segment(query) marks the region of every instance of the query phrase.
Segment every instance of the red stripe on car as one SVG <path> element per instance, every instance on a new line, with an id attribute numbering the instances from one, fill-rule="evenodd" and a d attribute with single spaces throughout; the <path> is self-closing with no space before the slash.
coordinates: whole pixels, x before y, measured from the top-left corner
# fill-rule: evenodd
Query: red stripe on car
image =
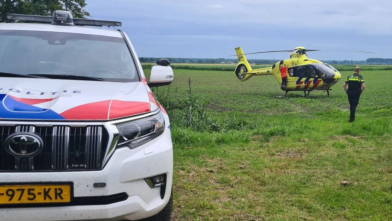
<path id="1" fill-rule="evenodd" d="M 159 106 L 157 101 L 156 100 L 154 96 L 151 92 L 149 92 L 149 96 L 150 102 L 158 106 Z"/>
<path id="2" fill-rule="evenodd" d="M 21 98 L 15 97 L 11 95 L 7 95 L 11 98 L 22 103 L 30 105 L 34 105 L 47 102 L 51 101 L 56 99 L 57 97 L 56 98 L 42 99 L 35 99 Z"/>
<path id="3" fill-rule="evenodd" d="M 125 101 L 113 100 L 110 109 L 109 119 L 123 118 L 124 117 L 146 113 L 150 111 L 150 104 L 146 102 L 139 102 Z"/>
<path id="4" fill-rule="evenodd" d="M 82 105 L 75 107 L 64 112 L 60 114 L 63 117 L 68 120 L 107 120 L 108 116 L 108 111 L 110 103 L 110 99 L 106 101 L 96 102 Z"/>

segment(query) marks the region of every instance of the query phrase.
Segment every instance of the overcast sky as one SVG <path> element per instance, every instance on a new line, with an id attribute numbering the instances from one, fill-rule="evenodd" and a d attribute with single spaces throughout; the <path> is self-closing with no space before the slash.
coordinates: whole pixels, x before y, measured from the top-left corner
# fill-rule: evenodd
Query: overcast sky
<path id="1" fill-rule="evenodd" d="M 382 54 L 364 54 L 333 52 L 309 52 L 308 56 L 316 59 L 361 60 L 372 57 L 392 58 L 392 12 L 392 0 L 386 0 L 241 0 L 94 0 L 86 0 L 88 5 L 86 9 L 94 19 L 117 20 L 123 22 L 122 30 L 128 34 L 140 57 L 183 57 L 206 58 L 227 58 L 234 53 L 234 48 L 241 46 L 245 52 L 292 49 L 299 46 L 311 49 L 366 51 L 378 52 Z M 288 53 L 277 53 L 249 56 L 247 58 L 272 58 L 279 59 L 288 57 Z"/>

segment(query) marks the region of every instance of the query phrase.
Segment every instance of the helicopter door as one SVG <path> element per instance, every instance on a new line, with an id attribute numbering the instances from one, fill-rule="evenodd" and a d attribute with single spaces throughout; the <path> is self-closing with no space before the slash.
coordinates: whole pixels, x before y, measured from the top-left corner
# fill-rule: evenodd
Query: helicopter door
<path id="1" fill-rule="evenodd" d="M 297 66 L 295 70 L 294 71 L 294 76 L 296 77 L 303 78 L 307 77 L 307 67 L 304 65 L 300 66 Z"/>
<path id="2" fill-rule="evenodd" d="M 304 89 L 306 90 L 309 89 L 310 86 L 315 79 L 316 78 L 318 77 L 317 70 L 312 65 L 308 65 L 307 68 L 307 77 L 304 83 L 305 85 Z"/>
<path id="3" fill-rule="evenodd" d="M 315 68 L 313 66 L 309 65 L 300 65 L 302 66 L 293 67 L 292 69 L 293 77 L 297 77 L 296 86 L 295 90 L 296 89 L 297 90 L 301 89 L 301 87 L 306 90 L 309 89 L 310 86 L 315 78 L 317 78 L 317 72 Z M 289 68 L 289 72 L 290 74 L 290 70 Z"/>

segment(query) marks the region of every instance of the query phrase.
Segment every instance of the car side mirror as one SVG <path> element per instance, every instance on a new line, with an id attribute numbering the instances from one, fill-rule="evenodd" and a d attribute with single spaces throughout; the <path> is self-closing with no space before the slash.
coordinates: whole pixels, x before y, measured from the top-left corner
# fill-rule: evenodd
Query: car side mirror
<path id="1" fill-rule="evenodd" d="M 174 80 L 174 74 L 172 68 L 169 66 L 159 66 L 155 65 L 157 66 L 153 66 L 151 71 L 150 80 L 148 84 L 149 87 L 156 87 L 168 85 Z"/>
<path id="2" fill-rule="evenodd" d="M 162 66 L 169 66 L 170 65 L 170 61 L 167 59 L 161 59 L 157 60 L 156 64 Z"/>

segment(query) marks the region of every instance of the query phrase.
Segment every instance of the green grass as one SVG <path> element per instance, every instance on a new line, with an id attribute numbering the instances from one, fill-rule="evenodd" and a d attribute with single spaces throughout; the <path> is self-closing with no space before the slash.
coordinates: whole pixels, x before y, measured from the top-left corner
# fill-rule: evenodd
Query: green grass
<path id="1" fill-rule="evenodd" d="M 366 83 L 366 89 L 361 98 L 357 113 L 357 120 L 353 123 L 348 123 L 349 111 L 347 98 L 341 86 L 343 81 L 334 86 L 329 98 L 324 91 L 312 91 L 309 97 L 303 97 L 303 93 L 292 93 L 285 97 L 278 84 L 272 76 L 255 77 L 246 82 L 239 82 L 232 71 L 207 71 L 175 69 L 175 80 L 171 86 L 154 89 L 155 94 L 164 99 L 159 100 L 166 106 L 170 116 L 174 146 L 174 220 L 392 220 L 392 86 L 392 71 L 388 70 L 361 71 Z M 195 117 L 194 126 L 186 126 L 190 106 L 201 110 L 206 115 Z M 192 95 L 190 99 L 188 82 L 191 78 Z M 342 71 L 343 79 L 352 71 Z M 347 181 L 348 185 L 342 186 L 341 181 Z"/>

